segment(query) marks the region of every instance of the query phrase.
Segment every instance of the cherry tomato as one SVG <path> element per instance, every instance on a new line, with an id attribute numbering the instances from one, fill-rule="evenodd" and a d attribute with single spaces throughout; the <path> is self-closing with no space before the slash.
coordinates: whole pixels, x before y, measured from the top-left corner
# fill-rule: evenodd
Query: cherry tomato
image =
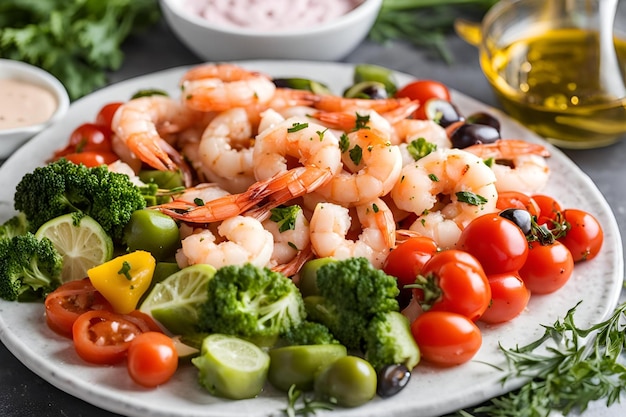
<path id="1" fill-rule="evenodd" d="M 551 221 L 556 219 L 558 214 L 562 212 L 562 208 L 557 200 L 549 196 L 541 194 L 536 194 L 532 196 L 539 209 L 539 213 L 537 216 L 537 223 L 541 225 L 547 223 L 551 227 Z"/>
<path id="2" fill-rule="evenodd" d="M 85 152 L 77 153 L 72 153 L 62 156 L 67 160 L 76 164 L 82 164 L 88 167 L 96 167 L 104 164 L 108 164 L 107 165 L 116 161 L 119 159 L 118 155 L 112 152 L 102 152 L 89 151 Z"/>
<path id="3" fill-rule="evenodd" d="M 488 213 L 472 220 L 462 232 L 457 242 L 456 247 L 461 250 L 467 251 L 478 259 L 487 275 L 516 271 L 520 269 L 524 264 L 528 255 L 528 243 L 526 237 L 519 227 L 511 221 L 500 216 L 496 213 Z"/>
<path id="4" fill-rule="evenodd" d="M 488 276 L 492 297 L 489 306 L 480 319 L 483 322 L 492 324 L 501 323 L 511 320 L 519 315 L 526 307 L 529 301 L 531 294 L 518 273 L 513 272 L 506 273 Z"/>
<path id="5" fill-rule="evenodd" d="M 128 348 L 127 359 L 127 366 L 128 372 L 132 379 L 140 385 L 147 387 L 155 387 L 168 381 L 174 374 L 178 366 L 178 355 L 174 343 L 170 337 L 160 332 L 147 332 L 138 335 L 132 340 Z"/>
<path id="6" fill-rule="evenodd" d="M 473 358 L 480 348 L 482 341 L 482 335 L 476 324 L 464 316 L 452 312 L 436 311 L 431 311 L 420 314 L 411 324 L 411 331 L 418 345 L 423 359 L 437 365 L 447 367 L 462 364 Z"/>
<path id="7" fill-rule="evenodd" d="M 77 318 L 83 313 L 92 310 L 111 310 L 112 308 L 108 302 L 93 286 L 88 278 L 80 280 L 67 282 L 48 295 L 45 300 L 45 308 L 46 320 L 49 327 L 56 332 L 64 336 L 71 338 L 73 325 Z"/>
<path id="8" fill-rule="evenodd" d="M 91 310 L 80 315 L 73 324 L 73 334 L 74 346 L 79 356 L 87 362 L 98 364 L 114 364 L 123 361 L 132 340 L 140 334 L 150 331 L 149 327 L 142 321 L 131 316 L 118 314 L 104 310 Z"/>
<path id="9" fill-rule="evenodd" d="M 436 254 L 425 264 L 416 282 L 419 288 L 414 289 L 414 297 L 420 305 L 424 311 L 448 311 L 457 313 L 476 321 L 487 308 L 491 299 L 490 287 L 486 276 L 478 260 L 468 253 L 459 250 L 449 249 Z"/>
<path id="10" fill-rule="evenodd" d="M 117 110 L 124 102 L 113 102 L 108 104 L 104 105 L 98 113 L 95 120 L 95 124 L 102 126 L 107 126 L 105 127 L 111 128 L 113 118 Z"/>
<path id="11" fill-rule="evenodd" d="M 64 148 L 55 152 L 53 159 L 57 159 L 61 157 L 69 154 L 87 152 L 113 152 L 112 147 L 112 132 L 110 128 L 106 126 L 102 126 L 91 123 L 84 123 L 76 128 L 70 135 L 68 143 Z"/>
<path id="12" fill-rule="evenodd" d="M 437 244 L 432 238 L 424 236 L 415 236 L 408 239 L 400 244 L 391 251 L 387 257 L 383 266 L 383 270 L 389 275 L 396 277 L 400 291 L 401 304 L 408 304 L 412 293 L 412 289 L 404 289 L 404 286 L 415 282 L 416 277 L 421 271 L 424 265 L 438 250 Z"/>
<path id="13" fill-rule="evenodd" d="M 603 243 L 603 231 L 601 225 L 595 217 L 585 211 L 577 209 L 567 209 L 561 212 L 563 219 L 569 224 L 567 232 L 565 236 L 559 239 L 571 252 L 574 262 L 589 260 L 594 258 L 599 252 Z"/>
<path id="14" fill-rule="evenodd" d="M 538 216 L 540 211 L 538 204 L 533 198 L 524 193 L 513 191 L 507 191 L 503 192 L 499 192 L 496 207 L 500 211 L 510 208 L 518 208 L 527 210 L 532 216 Z"/>
<path id="15" fill-rule="evenodd" d="M 426 113 L 425 115 L 426 102 L 431 99 L 440 99 L 450 101 L 451 99 L 450 91 L 446 85 L 440 82 L 432 80 L 417 80 L 406 85 L 396 93 L 396 97 L 402 98 L 405 97 L 410 99 L 419 101 L 420 106 L 413 116 L 414 118 L 426 120 L 427 118 Z"/>
<path id="16" fill-rule="evenodd" d="M 530 243 L 530 248 L 526 262 L 523 267 L 518 271 L 525 284 L 532 294 L 546 294 L 551 293 L 561 288 L 569 279 L 573 271 L 574 263 L 571 253 L 567 247 L 557 240 L 551 244 L 542 245 L 540 242 L 535 241 Z"/>

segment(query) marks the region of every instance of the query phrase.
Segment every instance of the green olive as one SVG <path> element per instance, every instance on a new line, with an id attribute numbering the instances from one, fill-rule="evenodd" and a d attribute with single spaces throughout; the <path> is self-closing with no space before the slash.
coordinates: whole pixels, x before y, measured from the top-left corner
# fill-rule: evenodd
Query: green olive
<path id="1" fill-rule="evenodd" d="M 356 407 L 364 404 L 371 400 L 376 394 L 377 384 L 377 377 L 376 372 L 372 366 L 365 360 L 359 357 L 349 355 L 338 359 L 322 370 L 315 379 L 314 384 L 314 390 L 316 395 L 319 399 L 331 402 L 344 407 Z"/>
<path id="2" fill-rule="evenodd" d="M 182 174 L 180 171 L 171 171 L 149 170 L 141 170 L 138 175 L 141 181 L 145 183 L 155 183 L 161 188 L 170 190 L 175 188 L 184 186 Z"/>
<path id="3" fill-rule="evenodd" d="M 303 265 L 299 274 L 299 281 L 298 285 L 303 297 L 314 295 L 320 295 L 317 286 L 317 270 L 323 266 L 331 262 L 337 262 L 334 258 L 327 257 L 325 258 L 319 258 L 308 261 Z"/>
<path id="4" fill-rule="evenodd" d="M 325 345 L 308 345 L 288 346 L 276 348 L 269 351 L 270 359 L 270 366 L 268 374 L 268 379 L 273 386 L 284 391 L 288 391 L 291 386 L 295 384 L 298 389 L 307 391 L 313 389 L 313 385 L 314 379 L 318 372 L 339 358 L 346 356 L 347 352 L 346 348 L 342 345 L 338 344 L 329 344 Z"/>
<path id="5" fill-rule="evenodd" d="M 124 241 L 129 251 L 144 250 L 151 252 L 154 257 L 158 260 L 163 260 L 172 257 L 180 244 L 180 238 L 178 226 L 172 218 L 158 211 L 150 209 L 143 209 L 133 212 L 129 221 L 124 229 Z"/>

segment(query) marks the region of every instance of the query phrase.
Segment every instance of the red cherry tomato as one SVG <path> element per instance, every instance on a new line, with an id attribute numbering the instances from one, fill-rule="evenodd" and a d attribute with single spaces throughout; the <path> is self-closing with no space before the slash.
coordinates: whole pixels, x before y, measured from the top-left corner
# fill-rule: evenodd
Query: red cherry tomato
<path id="1" fill-rule="evenodd" d="M 113 152 L 112 147 L 112 132 L 110 128 L 106 126 L 102 126 L 91 123 L 84 123 L 76 128 L 70 135 L 68 143 L 66 147 L 55 152 L 53 158 L 56 159 L 69 154 L 88 152 Z"/>
<path id="2" fill-rule="evenodd" d="M 438 250 L 437 244 L 432 238 L 424 236 L 416 236 L 408 239 L 391 250 L 384 263 L 383 268 L 384 272 L 397 278 L 398 282 L 398 286 L 402 294 L 410 298 L 412 291 L 411 289 L 404 289 L 404 285 L 413 284 L 417 276 L 421 271 L 424 265 Z"/>
<path id="3" fill-rule="evenodd" d="M 448 311 L 457 313 L 476 321 L 487 308 L 491 299 L 490 287 L 486 276 L 478 260 L 468 253 L 459 250 L 449 249 L 436 254 L 423 266 L 422 271 L 416 282 L 419 288 L 414 289 L 414 297 L 424 311 Z"/>
<path id="4" fill-rule="evenodd" d="M 557 200 L 549 196 L 541 194 L 536 194 L 531 197 L 535 202 L 539 208 L 539 213 L 537 217 L 537 223 L 541 225 L 542 224 L 548 224 L 549 228 L 551 225 L 551 221 L 556 219 L 558 215 L 562 212 L 562 208 Z"/>
<path id="5" fill-rule="evenodd" d="M 62 156 L 67 160 L 76 164 L 82 164 L 88 167 L 96 167 L 105 164 L 109 164 L 119 160 L 118 155 L 112 152 L 102 152 L 88 151 L 90 152 L 72 153 Z"/>
<path id="6" fill-rule="evenodd" d="M 111 310 L 112 308 L 108 302 L 93 286 L 88 278 L 80 280 L 67 282 L 48 295 L 45 300 L 45 308 L 46 320 L 49 327 L 56 332 L 69 338 L 72 338 L 72 328 L 74 323 L 79 316 L 85 312 L 92 310 Z"/>
<path id="7" fill-rule="evenodd" d="M 532 216 L 539 216 L 539 207 L 533 198 L 523 193 L 514 191 L 507 191 L 505 192 L 499 192 L 496 207 L 500 211 L 510 208 L 526 209 Z"/>
<path id="8" fill-rule="evenodd" d="M 427 120 L 424 109 L 425 109 L 425 103 L 430 99 L 442 99 L 447 101 L 451 101 L 451 95 L 447 86 L 440 82 L 432 80 L 419 80 L 407 84 L 396 93 L 396 97 L 403 98 L 408 98 L 419 102 L 420 106 L 413 115 L 413 118 Z"/>
<path id="9" fill-rule="evenodd" d="M 447 367 L 462 364 L 473 358 L 480 348 L 482 341 L 482 335 L 476 324 L 464 316 L 455 313 L 439 311 L 428 311 L 419 316 L 411 323 L 411 331 L 418 346 L 423 359 L 437 365 Z"/>
<path id="10" fill-rule="evenodd" d="M 524 264 L 528 255 L 528 243 L 526 237 L 519 227 L 511 221 L 500 216 L 496 213 L 490 213 L 472 220 L 462 232 L 456 244 L 457 249 L 469 252 L 478 259 L 487 275 L 491 275 L 519 270 Z"/>
<path id="11" fill-rule="evenodd" d="M 563 218 L 568 224 L 568 229 L 566 235 L 558 240 L 571 251 L 574 262 L 589 260 L 594 258 L 599 252 L 603 243 L 603 231 L 601 225 L 595 217 L 585 211 L 577 209 L 567 209 L 561 212 Z"/>
<path id="12" fill-rule="evenodd" d="M 127 359 L 127 366 L 128 372 L 132 379 L 140 385 L 147 387 L 155 387 L 168 381 L 175 374 L 178 364 L 178 356 L 174 343 L 170 337 L 160 332 L 147 332 L 138 335 L 133 339 L 128 348 Z"/>
<path id="13" fill-rule="evenodd" d="M 530 298 L 530 292 L 519 275 L 513 272 L 506 273 L 488 276 L 492 297 L 489 306 L 479 320 L 483 322 L 493 324 L 509 321 L 518 316 L 526 307 Z"/>
<path id="14" fill-rule="evenodd" d="M 74 323 L 72 330 L 75 350 L 81 358 L 88 362 L 98 364 L 116 364 L 124 359 L 131 341 L 140 334 L 151 330 L 143 321 L 130 316 L 118 314 L 104 310 L 91 310 L 80 315 Z"/>
<path id="15" fill-rule="evenodd" d="M 518 271 L 525 284 L 532 294 L 546 294 L 551 293 L 561 288 L 568 281 L 572 274 L 574 266 L 573 258 L 569 249 L 559 241 L 549 244 L 543 245 L 536 241 L 530 243 L 530 248 L 526 262 L 523 267 Z"/>
<path id="16" fill-rule="evenodd" d="M 107 126 L 105 127 L 111 128 L 113 118 L 117 110 L 124 102 L 113 102 L 108 104 L 104 105 L 98 113 L 95 120 L 95 124 L 102 126 Z"/>

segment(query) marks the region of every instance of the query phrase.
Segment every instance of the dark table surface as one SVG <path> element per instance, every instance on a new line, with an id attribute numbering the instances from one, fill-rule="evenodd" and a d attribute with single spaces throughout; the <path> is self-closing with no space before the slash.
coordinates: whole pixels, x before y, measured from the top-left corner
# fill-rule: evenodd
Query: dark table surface
<path id="1" fill-rule="evenodd" d="M 447 65 L 436 54 L 399 43 L 380 45 L 366 41 L 342 61 L 350 63 L 371 63 L 381 65 L 419 77 L 440 80 L 452 88 L 492 106 L 499 107 L 480 69 L 476 50 L 452 34 L 447 40 L 456 62 Z M 19 362 L 4 346 L 0 344 L 0 415 L 7 417 L 30 416 L 46 417 L 69 416 L 110 417 L 116 414 L 97 408 L 58 389 L 42 379 Z M 123 68 L 109 75 L 111 83 L 169 68 L 202 62 L 176 39 L 165 23 L 161 23 L 149 32 L 131 38 L 124 44 L 125 58 Z M 624 162 L 626 155 L 626 140 L 610 147 L 593 150 L 564 152 L 589 175 L 604 195 L 615 214 L 622 234 L 626 231 L 626 188 L 623 183 L 626 173 Z M 616 406 L 608 409 L 600 403 L 584 413 L 584 417 L 614 417 L 626 415 L 626 406 Z"/>

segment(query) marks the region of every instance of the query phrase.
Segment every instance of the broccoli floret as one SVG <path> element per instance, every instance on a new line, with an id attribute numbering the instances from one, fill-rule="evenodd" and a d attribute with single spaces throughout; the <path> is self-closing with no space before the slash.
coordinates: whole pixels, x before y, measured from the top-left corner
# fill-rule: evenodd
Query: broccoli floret
<path id="1" fill-rule="evenodd" d="M 368 330 L 364 338 L 365 342 L 365 357 L 377 371 L 386 365 L 399 364 L 404 364 L 409 370 L 416 366 L 420 359 L 420 351 L 411 332 L 409 321 L 405 316 L 398 312 L 392 311 L 375 315 L 369 324 Z"/>
<path id="2" fill-rule="evenodd" d="M 29 231 L 29 225 L 25 215 L 20 212 L 3 223 L 0 227 L 0 240 L 11 239 L 12 237 L 22 235 Z"/>
<path id="3" fill-rule="evenodd" d="M 199 331 L 210 333 L 222 333 L 242 337 L 261 344 L 273 344 L 281 334 L 286 333 L 291 327 L 296 326 L 305 319 L 304 304 L 299 290 L 290 279 L 279 273 L 249 264 L 241 266 L 226 266 L 219 269 L 208 285 L 208 300 L 199 306 Z"/>
<path id="4" fill-rule="evenodd" d="M 29 301 L 41 298 L 56 288 L 60 283 L 63 259 L 61 255 L 48 238 L 37 239 L 34 234 L 29 232 L 23 235 L 14 236 L 9 239 L 0 240 L 0 297 L 9 301 Z"/>
<path id="5" fill-rule="evenodd" d="M 305 320 L 298 325 L 291 328 L 281 336 L 284 342 L 289 345 L 311 345 L 334 344 L 339 344 L 339 342 L 333 335 L 327 327 L 321 323 Z"/>
<path id="6" fill-rule="evenodd" d="M 324 264 L 316 270 L 316 284 L 319 295 L 305 297 L 305 304 L 309 319 L 326 325 L 337 339 L 349 349 L 362 349 L 369 322 L 375 314 L 399 310 L 399 305 L 396 298 L 399 292 L 395 278 L 374 267 L 366 258 L 358 257 Z"/>
<path id="7" fill-rule="evenodd" d="M 383 312 L 399 310 L 399 305 L 396 299 L 399 293 L 396 279 L 373 266 L 366 258 L 356 257 L 326 264 L 318 269 L 316 282 L 320 295 L 335 304 L 354 311 L 369 319 L 372 315 Z"/>
<path id="8" fill-rule="evenodd" d="M 14 200 L 15 209 L 24 213 L 29 223 L 30 231 L 34 232 L 47 221 L 64 214 L 77 212 L 85 214 L 95 219 L 114 240 L 121 239 L 124 227 L 129 220 L 133 211 L 145 208 L 146 202 L 139 187 L 133 184 L 127 175 L 111 172 L 104 166 L 89 168 L 83 165 L 73 164 L 63 158 L 26 174 L 17 185 Z"/>

